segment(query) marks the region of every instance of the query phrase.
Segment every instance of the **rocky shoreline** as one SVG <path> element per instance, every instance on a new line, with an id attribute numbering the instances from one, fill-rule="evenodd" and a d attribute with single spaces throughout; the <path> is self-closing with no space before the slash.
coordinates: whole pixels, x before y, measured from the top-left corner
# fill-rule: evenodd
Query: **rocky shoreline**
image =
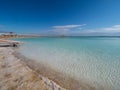
<path id="1" fill-rule="evenodd" d="M 47 79 L 49 78 L 44 77 L 36 72 L 37 71 L 34 71 L 30 68 L 20 59 L 14 56 L 14 49 L 13 51 L 12 47 L 0 47 L 0 90 L 67 90 L 61 87 L 51 80 Z"/>

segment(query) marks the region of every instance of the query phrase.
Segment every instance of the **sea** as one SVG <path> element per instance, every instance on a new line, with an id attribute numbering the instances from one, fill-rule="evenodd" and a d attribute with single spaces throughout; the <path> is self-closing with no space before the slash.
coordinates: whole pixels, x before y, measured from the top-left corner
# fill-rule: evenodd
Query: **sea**
<path id="1" fill-rule="evenodd" d="M 27 38 L 23 38 L 13 39 L 16 40 L 24 42 L 24 44 L 20 46 L 20 52 L 27 57 L 50 66 L 51 68 L 56 70 L 60 72 L 70 76 L 74 78 L 79 81 L 81 80 L 93 85 L 95 87 L 100 88 L 101 86 L 105 88 L 105 90 L 120 90 L 120 37 L 110 37 L 82 36 L 73 36 L 69 37 L 45 37 Z"/>

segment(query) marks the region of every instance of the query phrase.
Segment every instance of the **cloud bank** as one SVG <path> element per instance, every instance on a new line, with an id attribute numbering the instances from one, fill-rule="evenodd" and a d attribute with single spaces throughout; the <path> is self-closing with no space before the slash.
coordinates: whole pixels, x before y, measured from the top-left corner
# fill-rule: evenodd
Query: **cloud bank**
<path id="1" fill-rule="evenodd" d="M 66 33 L 72 30 L 79 28 L 81 28 L 81 27 L 86 25 L 87 24 L 83 24 L 79 25 L 69 25 L 59 26 L 55 26 L 51 27 L 54 29 L 50 31 L 62 33 Z"/>
<path id="2" fill-rule="evenodd" d="M 75 34 L 80 35 L 120 35 L 120 25 L 112 25 L 114 26 L 103 28 L 91 29 L 81 30 L 73 32 L 74 36 Z"/>
<path id="3" fill-rule="evenodd" d="M 53 26 L 54 29 L 70 29 L 79 27 L 84 26 L 87 24 L 83 24 L 81 25 L 70 25 L 58 26 Z"/>
<path id="4" fill-rule="evenodd" d="M 106 27 L 93 29 L 87 29 L 86 27 L 84 28 L 82 27 L 86 25 L 87 24 L 82 24 L 80 25 L 67 25 L 59 26 L 55 26 L 51 27 L 54 29 L 50 30 L 49 29 L 49 33 L 59 35 L 77 35 L 78 37 L 78 35 L 82 36 L 80 35 L 85 36 L 103 36 L 101 35 L 108 36 L 112 36 L 110 35 L 115 36 L 120 36 L 120 25 L 114 25 L 110 27 Z"/>

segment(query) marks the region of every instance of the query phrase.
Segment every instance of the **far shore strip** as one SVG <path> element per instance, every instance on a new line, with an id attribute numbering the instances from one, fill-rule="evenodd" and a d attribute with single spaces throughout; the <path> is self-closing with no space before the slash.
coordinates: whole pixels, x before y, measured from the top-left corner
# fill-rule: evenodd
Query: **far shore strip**
<path id="1" fill-rule="evenodd" d="M 2 42 L 3 43 L 16 44 L 23 44 L 23 42 L 10 40 L 0 39 L 0 44 Z"/>

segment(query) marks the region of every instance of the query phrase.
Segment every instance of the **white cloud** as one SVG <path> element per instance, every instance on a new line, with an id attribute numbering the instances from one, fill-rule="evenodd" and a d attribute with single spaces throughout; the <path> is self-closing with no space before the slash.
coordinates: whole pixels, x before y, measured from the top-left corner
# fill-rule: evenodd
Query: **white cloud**
<path id="1" fill-rule="evenodd" d="M 84 24 L 80 25 L 70 25 L 58 26 L 53 26 L 53 30 L 50 31 L 61 33 L 64 34 L 73 29 L 78 28 L 76 29 L 83 27 L 81 26 L 85 26 L 87 24 Z"/>
<path id="2" fill-rule="evenodd" d="M 87 24 L 84 24 L 80 25 L 71 25 L 57 26 L 53 26 L 53 30 L 51 30 L 49 31 L 57 34 L 75 35 L 120 35 L 120 25 L 114 25 L 110 27 L 99 28 L 93 29 L 83 29 L 83 27 L 81 27 L 86 25 Z"/>
<path id="3" fill-rule="evenodd" d="M 101 29 L 105 31 L 108 32 L 106 31 L 113 32 L 120 32 L 120 25 L 114 25 L 114 26 L 107 28 L 106 28 Z"/>
<path id="4" fill-rule="evenodd" d="M 70 29 L 80 27 L 85 25 L 87 24 L 83 24 L 81 25 L 70 25 L 58 26 L 53 26 L 54 29 Z"/>
<path id="5" fill-rule="evenodd" d="M 120 33 L 120 25 L 113 25 L 115 26 L 103 28 L 91 29 L 78 31 L 78 33 L 109 33 L 107 34 L 112 33 Z M 77 33 L 77 32 L 76 31 L 76 33 Z"/>

